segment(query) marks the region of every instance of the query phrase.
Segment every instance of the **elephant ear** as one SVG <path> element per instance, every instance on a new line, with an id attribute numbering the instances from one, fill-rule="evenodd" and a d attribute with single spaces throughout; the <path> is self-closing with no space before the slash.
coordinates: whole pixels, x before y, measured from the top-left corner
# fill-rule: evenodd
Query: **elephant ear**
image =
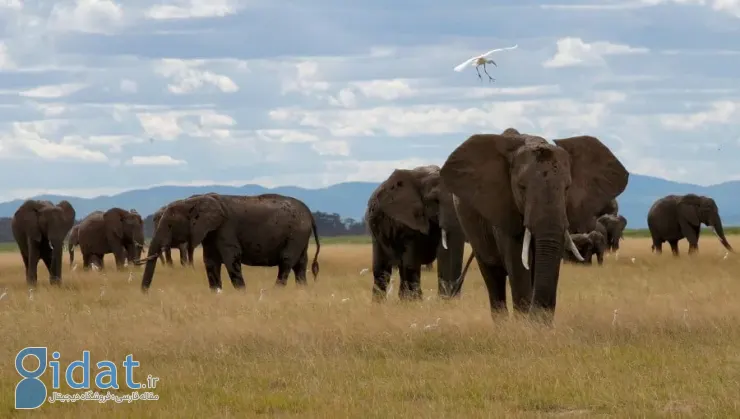
<path id="1" fill-rule="evenodd" d="M 601 252 L 605 251 L 606 247 L 606 238 L 601 232 L 597 231 L 593 231 L 588 234 L 588 238 L 589 238 L 594 248 Z"/>
<path id="2" fill-rule="evenodd" d="M 568 196 L 567 210 L 569 222 L 576 225 L 583 224 L 625 190 L 628 183 L 629 173 L 616 156 L 597 138 L 590 136 L 580 136 L 563 139 L 555 139 L 554 143 L 567 151 L 570 157 L 571 175 L 572 182 Z"/>
<path id="3" fill-rule="evenodd" d="M 679 202 L 677 208 L 678 214 L 693 226 L 699 226 L 701 222 L 699 215 L 699 210 L 701 202 L 698 196 L 689 194 L 683 197 Z"/>
<path id="4" fill-rule="evenodd" d="M 517 136 L 507 136 L 491 134 L 477 134 L 470 137 L 456 148 L 449 156 L 440 171 L 443 182 L 447 189 L 462 201 L 471 206 L 483 217 L 498 228 L 516 234 L 521 233 L 523 218 L 516 205 L 511 188 L 510 162 L 516 150 L 525 143 L 525 138 Z"/>
<path id="5" fill-rule="evenodd" d="M 429 230 L 429 222 L 422 198 L 419 179 L 410 170 L 400 169 L 396 169 L 389 177 L 386 181 L 382 183 L 378 189 L 377 194 L 378 206 L 382 211 L 395 220 L 411 228 L 424 234 L 428 234 Z"/>
<path id="6" fill-rule="evenodd" d="M 121 209 L 116 208 L 112 208 L 104 213 L 103 217 L 106 229 L 110 235 L 119 240 L 123 238 L 123 213 Z"/>
<path id="7" fill-rule="evenodd" d="M 190 222 L 190 229 L 191 233 L 190 237 L 191 245 L 194 247 L 201 243 L 208 233 L 219 228 L 226 219 L 226 212 L 222 204 L 217 196 L 206 196 L 187 199 L 192 201 L 192 205 L 189 210 L 188 215 Z"/>

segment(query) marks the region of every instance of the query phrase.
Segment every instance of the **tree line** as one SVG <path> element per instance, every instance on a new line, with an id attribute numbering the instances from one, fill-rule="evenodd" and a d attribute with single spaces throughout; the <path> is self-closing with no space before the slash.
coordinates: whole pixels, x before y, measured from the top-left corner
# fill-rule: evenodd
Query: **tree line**
<path id="1" fill-rule="evenodd" d="M 356 220 L 352 218 L 342 218 L 339 214 L 335 213 L 313 212 L 317 230 L 320 237 L 326 237 L 356 235 L 363 235 L 367 234 L 363 220 Z M 3 216 L 0 220 L 0 242 L 14 242 L 11 227 L 11 218 Z M 151 214 L 145 218 L 144 223 L 145 237 L 150 238 L 154 231 L 154 225 Z M 77 219 L 76 223 L 81 221 Z"/>

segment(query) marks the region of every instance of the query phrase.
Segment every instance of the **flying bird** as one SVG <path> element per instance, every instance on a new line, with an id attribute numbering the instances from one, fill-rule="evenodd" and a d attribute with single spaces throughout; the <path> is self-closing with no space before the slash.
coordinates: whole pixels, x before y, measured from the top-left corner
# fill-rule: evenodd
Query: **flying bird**
<path id="1" fill-rule="evenodd" d="M 467 66 L 471 66 L 475 67 L 479 78 L 482 80 L 482 77 L 479 71 L 479 66 L 483 66 L 485 72 L 489 78 L 489 82 L 495 81 L 494 80 L 487 71 L 486 64 L 492 64 L 497 67 L 497 64 L 491 59 L 487 59 L 488 56 L 495 52 L 506 50 L 510 50 L 518 48 L 518 44 L 511 47 L 500 48 L 491 50 L 481 55 L 473 57 L 460 64 L 454 68 L 455 71 L 460 72 Z"/>

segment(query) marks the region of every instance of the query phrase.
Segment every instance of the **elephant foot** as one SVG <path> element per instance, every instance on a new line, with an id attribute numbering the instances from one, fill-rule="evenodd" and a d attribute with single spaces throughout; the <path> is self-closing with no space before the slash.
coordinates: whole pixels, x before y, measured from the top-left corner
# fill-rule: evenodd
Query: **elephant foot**
<path id="1" fill-rule="evenodd" d="M 61 278 L 57 277 L 53 277 L 51 278 L 50 279 L 50 285 L 55 286 L 61 286 Z"/>
<path id="2" fill-rule="evenodd" d="M 385 290 L 381 290 L 378 286 L 374 286 L 372 290 L 372 302 L 375 303 L 381 303 L 386 301 L 387 299 L 387 291 Z"/>

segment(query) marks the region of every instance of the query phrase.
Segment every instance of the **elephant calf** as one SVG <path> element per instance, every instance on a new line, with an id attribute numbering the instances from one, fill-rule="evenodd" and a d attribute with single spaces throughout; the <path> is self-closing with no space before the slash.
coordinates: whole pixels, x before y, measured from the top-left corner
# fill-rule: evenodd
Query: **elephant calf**
<path id="1" fill-rule="evenodd" d="M 601 232 L 595 230 L 587 234 L 581 233 L 570 235 L 572 240 L 583 259 L 582 263 L 569 251 L 565 251 L 563 255 L 563 259 L 569 262 L 575 263 L 592 264 L 592 256 L 595 254 L 597 258 L 597 263 L 602 266 L 604 259 L 604 254 L 607 248 L 607 240 Z"/>
<path id="2" fill-rule="evenodd" d="M 103 260 L 105 254 L 113 253 L 117 269 L 122 271 L 125 259 L 129 259 L 131 263 L 139 258 L 143 249 L 144 237 L 144 227 L 142 218 L 137 212 L 115 207 L 105 211 L 96 211 L 91 213 L 79 223 L 78 240 L 83 259 L 83 270 L 89 270 L 91 264 L 95 264 L 102 268 L 104 267 Z"/>
<path id="3" fill-rule="evenodd" d="M 194 246 L 186 241 L 181 242 L 171 242 L 170 247 L 164 248 L 159 257 L 161 262 L 171 267 L 173 266 L 173 263 L 171 251 L 171 247 L 173 246 L 178 248 L 180 255 L 180 262 L 182 266 L 190 265 L 192 268 L 193 264 L 193 260 Z M 153 215 L 153 222 L 155 230 L 167 206 L 167 204 L 157 210 Z"/>
<path id="4" fill-rule="evenodd" d="M 456 296 L 452 291 L 462 270 L 465 237 L 457 219 L 451 194 L 442 184 L 438 166 L 431 165 L 410 169 L 398 169 L 393 171 L 387 180 L 380 184 L 369 198 L 365 221 L 372 238 L 374 283 L 372 293 L 373 301 L 380 302 L 386 298 L 388 282 L 392 269 L 397 266 L 400 275 L 399 298 L 403 300 L 421 299 L 420 273 L 422 265 L 429 266 L 437 260 L 438 295 L 444 298 Z"/>
<path id="5" fill-rule="evenodd" d="M 627 220 L 623 215 L 606 214 L 601 216 L 597 219 L 598 226 L 601 228 L 597 229 L 603 233 L 606 239 L 607 247 L 608 252 L 618 252 L 620 239 L 623 239 L 623 232 L 627 224 Z"/>

